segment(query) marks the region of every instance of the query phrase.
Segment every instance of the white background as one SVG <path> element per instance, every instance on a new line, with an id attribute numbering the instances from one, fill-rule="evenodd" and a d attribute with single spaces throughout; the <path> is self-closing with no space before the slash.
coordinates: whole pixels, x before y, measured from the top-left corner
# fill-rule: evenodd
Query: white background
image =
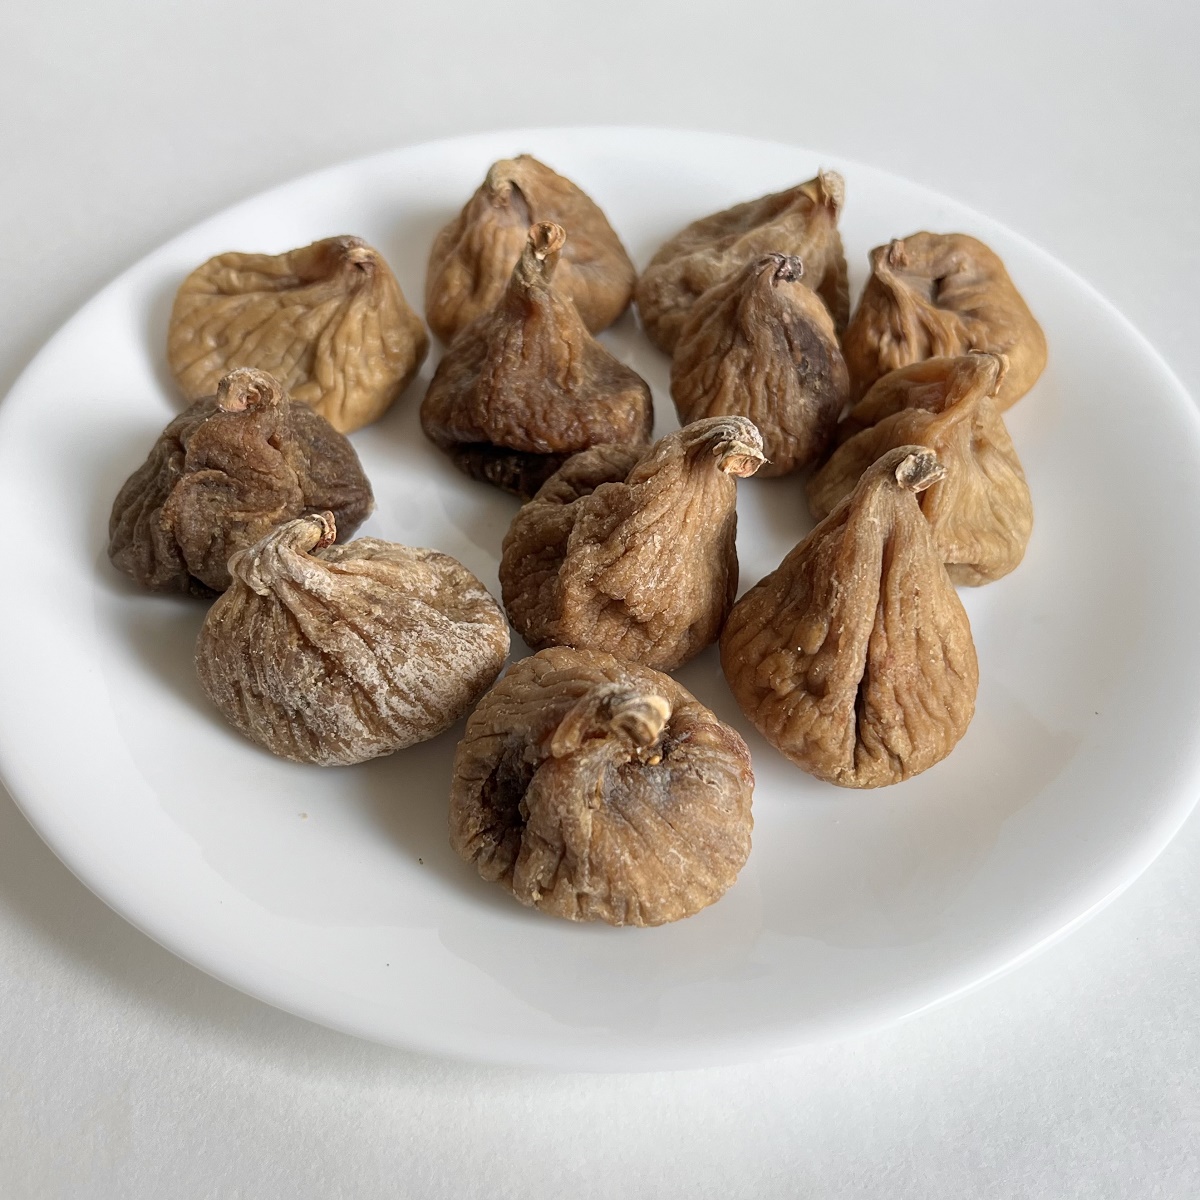
<path id="1" fill-rule="evenodd" d="M 1200 827 L 1195 817 L 1154 867 L 1105 913 L 1034 963 L 966 999 L 879 1034 L 755 1067 L 670 1075 L 556 1076 L 447 1063 L 366 1045 L 263 1007 L 182 964 L 111 914 L 61 867 L 7 800 L 0 797 L 0 1198 L 403 1197 L 952 1197 L 1191 1197 L 1200 1193 Z M 639 123 L 753 134 L 859 158 L 954 195 L 1032 237 L 1104 291 L 1162 351 L 1194 395 L 1200 395 L 1196 281 L 1200 274 L 1200 9 L 1186 3 L 771 3 L 760 0 L 489 4 L 447 0 L 182 4 L 5 4 L 0 30 L 0 391 L 5 390 L 48 335 L 99 286 L 166 238 L 233 201 L 310 169 L 403 143 L 512 124 Z M 9 542 L 9 583 L 19 570 L 20 535 Z"/>

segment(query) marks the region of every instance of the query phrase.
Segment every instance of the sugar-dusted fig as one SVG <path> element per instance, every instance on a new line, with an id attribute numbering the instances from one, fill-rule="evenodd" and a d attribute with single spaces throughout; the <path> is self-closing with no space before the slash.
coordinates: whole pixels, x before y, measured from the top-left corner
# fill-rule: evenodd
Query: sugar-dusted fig
<path id="1" fill-rule="evenodd" d="M 350 432 L 379 419 L 412 380 L 426 355 L 429 342 L 422 320 L 408 304 L 395 277 L 380 253 L 355 236 L 332 237 L 277 255 L 231 252 L 212 258 L 191 273 L 177 292 L 168 332 L 168 362 L 187 399 L 210 396 L 220 378 L 233 367 L 254 367 L 274 374 L 295 400 L 309 405 L 341 432 Z"/>
<path id="2" fill-rule="evenodd" d="M 211 595 L 229 586 L 228 560 L 234 552 L 252 545 L 277 524 L 311 512 L 331 510 L 347 535 L 364 521 L 374 506 L 372 491 L 351 444 L 314 410 L 291 400 L 275 378 L 261 371 L 242 367 L 221 378 L 215 396 L 196 402 L 164 428 L 143 465 L 128 478 L 115 500 L 109 522 L 109 557 L 119 569 L 150 590 Z"/>
<path id="3" fill-rule="evenodd" d="M 522 903 L 570 920 L 637 926 L 658 925 L 686 917 L 714 902 L 732 885 L 747 858 L 751 845 L 753 776 L 746 742 L 669 676 L 598 652 L 556 646 L 513 664 L 469 718 L 455 761 L 450 804 L 450 840 L 455 850 L 487 880 L 501 883 Z"/>
<path id="4" fill-rule="evenodd" d="M 953 357 L 975 350 L 1004 354 L 1010 364 L 995 402 L 1003 412 L 1031 388 L 1047 363 L 1045 335 L 1012 281 L 1001 259 L 987 246 L 969 235 L 920 232 L 870 251 L 871 274 L 843 338 L 843 353 L 850 373 L 852 398 L 858 400 L 877 379 L 898 368 L 933 357 Z"/>
<path id="5" fill-rule="evenodd" d="M 288 521 L 230 560 L 231 587 L 211 607 L 196 643 L 196 664 L 202 688 L 228 721 L 244 735 L 283 758 L 319 765 L 346 765 L 381 756 L 438 735 L 469 710 L 498 676 L 509 651 L 509 632 L 501 610 L 482 583 L 457 560 L 440 552 L 366 538 L 335 546 L 336 526 L 331 512 Z"/>
<path id="6" fill-rule="evenodd" d="M 549 221 L 565 228 L 568 238 L 559 270 L 559 289 L 573 300 L 587 329 L 595 333 L 611 325 L 629 306 L 637 273 L 626 251 L 601 209 L 576 185 L 528 154 L 514 158 L 497 161 L 459 215 L 438 233 L 431 252 L 426 283 L 426 316 L 433 331 L 447 343 L 472 321 L 491 310 L 503 297 L 511 274 L 523 252 L 530 225 Z"/>
<path id="7" fill-rule="evenodd" d="M 561 225 L 540 223 L 528 228 L 525 246 L 499 304 L 461 332 L 441 360 L 420 409 L 425 433 L 466 473 L 527 499 L 572 454 L 602 442 L 645 443 L 651 434 L 653 418 L 651 390 L 638 374 L 611 355 L 587 330 L 570 298 L 560 288 L 558 274 L 566 235 Z"/>
<path id="8" fill-rule="evenodd" d="M 822 520 L 853 490 L 863 472 L 880 456 L 899 446 L 919 444 L 933 449 L 947 474 L 918 495 L 950 579 L 956 584 L 979 585 L 998 579 L 1015 568 L 1022 559 L 1032 531 L 1032 503 L 1024 471 L 993 399 L 1002 386 L 1007 363 L 1001 355 L 975 353 L 951 358 L 936 358 L 901 368 L 879 379 L 847 417 L 850 434 L 807 483 L 809 503 L 815 519 Z"/>
<path id="9" fill-rule="evenodd" d="M 570 459 L 516 515 L 503 544 L 500 576 L 504 605 L 516 630 L 534 649 L 557 644 L 608 652 L 659 670 L 673 670 L 716 640 L 736 594 L 738 575 L 736 547 L 736 478 L 752 475 L 763 461 L 762 442 L 752 421 L 735 416 L 703 419 L 666 436 L 643 453 L 620 446 L 600 446 Z"/>
<path id="10" fill-rule="evenodd" d="M 767 460 L 757 473 L 763 476 L 783 475 L 815 461 L 826 448 L 848 397 L 849 381 L 832 319 L 823 301 L 802 282 L 804 267 L 797 257 L 771 253 L 748 262 L 741 270 L 709 289 L 695 303 L 684 322 L 673 354 L 670 390 L 682 423 L 719 415 L 748 416 L 760 430 Z"/>
<path id="11" fill-rule="evenodd" d="M 917 493 L 939 481 L 945 472 L 932 450 L 916 445 L 891 449 L 870 467 L 847 498 L 769 574 L 735 604 L 720 639 L 723 671 L 742 710 L 769 742 L 809 773 L 840 786 L 869 788 L 905 780 L 944 759 L 963 735 L 973 715 L 978 679 L 976 655 L 969 622 L 916 500 Z"/>
<path id="12" fill-rule="evenodd" d="M 849 294 L 846 262 L 837 222 L 844 202 L 844 181 L 837 172 L 821 171 L 816 178 L 787 190 L 762 197 L 697 220 L 668 240 L 656 253 L 638 281 L 635 297 L 641 320 L 650 339 L 664 352 L 672 354 L 689 311 L 705 291 L 769 252 L 799 257 L 805 265 L 804 281 L 825 301 L 838 332 L 845 327 L 849 314 Z"/>

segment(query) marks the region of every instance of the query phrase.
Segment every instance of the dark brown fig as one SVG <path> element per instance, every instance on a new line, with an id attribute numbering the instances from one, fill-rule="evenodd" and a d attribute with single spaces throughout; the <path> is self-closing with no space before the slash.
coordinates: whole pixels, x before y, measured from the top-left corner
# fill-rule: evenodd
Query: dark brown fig
<path id="1" fill-rule="evenodd" d="M 880 456 L 899 445 L 919 444 L 931 448 L 946 468 L 946 476 L 923 491 L 918 500 L 953 583 L 978 586 L 1004 576 L 1021 562 L 1032 531 L 1033 509 L 1025 474 L 993 398 L 1002 388 L 1007 364 L 1003 356 L 984 353 L 928 360 L 899 369 L 881 378 L 846 417 L 848 436 L 807 483 L 809 503 L 815 519 L 822 520 L 854 488 L 863 472 Z"/>
<path id="2" fill-rule="evenodd" d="M 695 303 L 684 322 L 674 351 L 671 374 L 671 392 L 681 423 L 718 415 L 741 415 L 750 418 L 760 430 L 767 460 L 758 473 L 762 476 L 781 476 L 813 462 L 825 451 L 849 394 L 849 381 L 832 318 L 822 300 L 803 283 L 804 266 L 797 257 L 774 253 L 749 261 L 741 270 L 709 289 Z"/>
<path id="3" fill-rule="evenodd" d="M 929 358 L 959 356 L 974 350 L 1006 355 L 1009 367 L 995 402 L 1003 412 L 1031 388 L 1046 365 L 1047 349 L 1044 333 L 1012 281 L 1001 259 L 987 246 L 969 235 L 920 232 L 876 248 L 870 252 L 871 274 L 843 339 L 843 353 L 851 376 L 852 399 L 857 400 L 886 373 Z"/>
<path id="4" fill-rule="evenodd" d="M 472 714 L 456 755 L 450 802 L 451 846 L 486 879 L 505 887 L 523 904 L 566 919 L 624 926 L 653 926 L 687 917 L 719 899 L 735 880 L 750 851 L 753 778 L 746 742 L 670 677 L 598 652 L 555 647 L 513 664 Z"/>
<path id="5" fill-rule="evenodd" d="M 329 238 L 277 255 L 229 252 L 209 260 L 187 277 L 176 296 L 168 333 L 168 363 L 185 396 L 191 400 L 211 395 L 221 377 L 235 367 L 252 367 L 274 374 L 295 401 L 311 406 L 341 432 L 351 432 L 380 418 L 414 377 L 428 351 L 429 340 L 423 322 L 406 301 L 394 275 L 380 253 L 355 236 Z"/>
<path id="6" fill-rule="evenodd" d="M 550 222 L 563 226 L 569 235 L 559 272 L 559 289 L 573 300 L 586 327 L 595 333 L 612 324 L 629 306 L 637 273 L 628 255 L 601 209 L 577 186 L 530 155 L 495 162 L 460 214 L 437 234 L 430 256 L 426 285 L 426 316 L 433 331 L 446 343 L 471 322 L 491 310 L 503 296 L 511 274 L 521 256 L 530 224 Z"/>
<path id="7" fill-rule="evenodd" d="M 211 608 L 196 643 L 196 666 L 204 691 L 234 728 L 273 753 L 291 760 L 325 766 L 358 763 L 434 737 L 467 712 L 500 673 L 509 650 L 509 633 L 503 614 L 482 583 L 457 560 L 442 553 L 366 538 L 335 546 L 336 526 L 331 513 L 323 513 L 288 521 L 230 560 L 231 585 Z"/>
<path id="8" fill-rule="evenodd" d="M 221 378 L 216 395 L 195 403 L 163 430 L 143 465 L 128 478 L 114 502 L 109 525 L 109 556 L 116 567 L 150 590 L 213 595 L 229 585 L 228 560 L 232 554 L 255 543 L 275 525 L 308 513 L 331 510 L 347 534 L 358 527 L 374 509 L 373 493 L 350 442 L 310 407 L 292 401 L 275 378 L 262 371 L 242 367 Z"/>
<path id="9" fill-rule="evenodd" d="M 978 681 L 978 666 L 969 622 L 917 502 L 917 493 L 938 482 L 946 472 L 932 451 L 918 445 L 889 450 L 866 471 L 851 494 L 765 578 L 736 603 L 721 637 L 721 663 L 729 685 L 744 713 L 780 752 L 814 776 L 841 786 L 868 788 L 899 782 L 923 771 L 945 758 L 964 734 L 973 715 Z"/>
<path id="10" fill-rule="evenodd" d="M 838 332 L 845 327 L 849 314 L 849 293 L 846 261 L 837 224 L 844 201 L 844 181 L 836 171 L 821 171 L 815 178 L 790 189 L 747 202 L 697 220 L 665 242 L 638 280 L 635 297 L 641 320 L 650 339 L 665 353 L 672 354 L 689 311 L 704 292 L 765 254 L 774 252 L 800 257 L 806 268 L 805 282 L 825 301 Z"/>
<path id="11" fill-rule="evenodd" d="M 560 225 L 539 222 L 528 229 L 526 244 L 499 304 L 460 333 L 441 360 L 420 409 L 425 433 L 465 472 L 527 499 L 571 454 L 607 442 L 646 443 L 654 421 L 650 389 L 640 376 L 609 353 L 586 329 L 571 299 L 559 288 L 557 271 L 567 236 Z"/>
<path id="12" fill-rule="evenodd" d="M 763 461 L 762 442 L 752 422 L 741 416 L 702 419 L 668 435 L 642 453 L 625 447 L 598 447 L 570 459 L 517 514 L 504 541 L 500 572 L 503 601 L 516 631 L 534 648 L 560 644 L 608 652 L 659 670 L 673 670 L 716 640 L 736 594 L 738 574 L 736 547 L 736 478 L 753 474 Z"/>

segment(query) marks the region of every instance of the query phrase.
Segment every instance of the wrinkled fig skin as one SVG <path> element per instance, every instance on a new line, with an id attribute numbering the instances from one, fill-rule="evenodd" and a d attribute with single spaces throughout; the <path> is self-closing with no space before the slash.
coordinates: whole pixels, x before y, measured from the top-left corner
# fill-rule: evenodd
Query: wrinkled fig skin
<path id="1" fill-rule="evenodd" d="M 566 235 L 561 226 L 546 222 L 529 228 L 525 247 L 499 305 L 461 332 L 440 362 L 420 409 L 424 432 L 466 473 L 527 499 L 572 454 L 602 442 L 645 443 L 652 432 L 653 412 L 649 386 L 590 335 L 571 301 L 560 288 L 557 273 Z"/>
<path id="2" fill-rule="evenodd" d="M 832 318 L 821 299 L 802 283 L 804 267 L 798 258 L 772 253 L 747 263 L 739 272 L 705 292 L 688 314 L 675 347 L 671 373 L 671 392 L 681 423 L 723 414 L 748 416 L 760 430 L 767 460 L 758 473 L 762 476 L 785 475 L 816 460 L 825 451 L 848 396 L 849 382 Z"/>
<path id="3" fill-rule="evenodd" d="M 816 777 L 844 787 L 869 788 L 899 782 L 924 771 L 946 757 L 965 732 L 973 714 L 978 681 L 977 660 L 967 616 L 942 563 L 914 494 L 940 480 L 944 470 L 926 447 L 908 446 L 889 451 L 869 469 L 851 495 L 733 608 L 721 638 L 721 664 L 737 702 L 764 737 L 791 760 Z"/>
<path id="4" fill-rule="evenodd" d="M 558 644 L 608 652 L 659 670 L 674 670 L 716 640 L 736 594 L 738 575 L 736 548 L 736 478 L 751 475 L 763 461 L 761 440 L 752 422 L 739 416 L 699 421 L 669 435 L 644 452 L 618 446 L 598 447 L 572 458 L 516 516 L 503 544 L 500 574 L 503 601 L 513 625 L 532 648 Z"/>
<path id="5" fill-rule="evenodd" d="M 455 850 L 487 880 L 501 883 L 523 904 L 572 921 L 600 920 L 616 926 L 654 926 L 689 916 L 717 900 L 733 883 L 751 850 L 753 776 L 746 742 L 670 677 L 601 653 L 556 647 L 515 663 L 472 714 L 455 759 L 450 806 L 450 840 Z"/>
<path id="6" fill-rule="evenodd" d="M 655 255 L 638 281 L 635 297 L 642 323 L 652 342 L 667 354 L 673 353 L 689 311 L 705 291 L 769 252 L 798 256 L 805 265 L 805 283 L 824 299 L 839 333 L 846 325 L 849 315 L 849 293 L 846 260 L 837 224 L 844 200 L 844 181 L 838 173 L 822 171 L 816 178 L 783 192 L 768 195 L 698 220 L 668 240 Z"/>
<path id="7" fill-rule="evenodd" d="M 433 550 L 417 549 L 369 538 L 332 546 L 337 528 L 327 512 L 287 522 L 229 562 L 233 583 L 211 608 L 196 644 L 196 666 L 204 691 L 231 724 L 249 738 L 282 758 L 323 766 L 356 764 L 436 736 L 469 710 L 500 673 L 509 649 L 508 627 L 498 606 L 484 587 L 459 561 Z"/>
<path id="8" fill-rule="evenodd" d="M 350 432 L 379 419 L 412 380 L 425 357 L 430 343 L 422 321 L 407 303 L 390 268 L 378 252 L 356 237 L 345 236 L 326 239 L 279 255 L 228 252 L 211 259 L 187 277 L 177 294 L 168 332 L 168 358 L 172 372 L 189 400 L 212 394 L 220 377 L 233 367 L 253 366 L 276 375 L 294 400 L 307 404 L 342 432 Z"/>
<path id="9" fill-rule="evenodd" d="M 569 237 L 559 272 L 559 288 L 572 299 L 586 327 L 596 333 L 617 321 L 631 301 L 637 271 L 601 209 L 577 186 L 529 155 L 494 162 L 483 183 L 457 217 L 439 233 L 432 248 L 426 281 L 426 313 L 431 329 L 446 343 L 471 322 L 491 310 L 500 300 L 524 248 L 530 224 L 552 222 L 564 227 Z"/>
<path id="10" fill-rule="evenodd" d="M 352 445 L 323 418 L 303 404 L 293 403 L 271 375 L 243 367 L 222 378 L 215 396 L 196 402 L 164 429 L 143 465 L 124 483 L 113 506 L 109 526 L 109 556 L 116 567 L 148 589 L 211 596 L 229 586 L 228 558 L 254 543 L 278 523 L 315 511 L 331 510 L 347 536 L 365 520 L 375 506 L 371 489 Z"/>
<path id="11" fill-rule="evenodd" d="M 852 397 L 856 401 L 881 377 L 895 369 L 933 357 L 954 357 L 974 350 L 1004 354 L 1010 366 L 995 402 L 1003 412 L 1031 388 L 1046 364 L 1046 337 L 1010 278 L 1000 258 L 984 244 L 966 235 L 921 232 L 870 251 L 871 274 L 843 339 L 843 353 L 850 373 Z"/>
<path id="12" fill-rule="evenodd" d="M 852 432 L 808 482 L 809 504 L 815 518 L 821 521 L 855 486 L 862 473 L 880 456 L 899 445 L 920 444 L 933 450 L 946 469 L 946 476 L 923 491 L 918 499 L 952 582 L 973 587 L 993 581 L 1012 571 L 1023 558 L 1033 526 L 1032 502 L 1023 469 L 993 398 L 1002 385 L 1007 361 L 1000 355 L 973 354 L 951 358 L 936 358 L 891 372 L 873 386 L 845 420 Z"/>

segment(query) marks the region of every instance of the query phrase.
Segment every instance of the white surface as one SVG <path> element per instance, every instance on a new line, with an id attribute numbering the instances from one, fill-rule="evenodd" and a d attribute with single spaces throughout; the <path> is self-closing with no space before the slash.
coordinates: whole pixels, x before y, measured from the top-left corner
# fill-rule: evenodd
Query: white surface
<path id="1" fill-rule="evenodd" d="M 0 767 L 27 815 L 64 861 L 120 913 L 190 962 L 286 1010 L 393 1045 L 512 1065 L 601 1070 L 704 1066 L 753 1059 L 877 1027 L 958 994 L 1043 946 L 1117 895 L 1157 855 L 1191 810 L 1199 787 L 1200 643 L 1193 635 L 1200 563 L 1177 546 L 1200 543 L 1200 414 L 1153 350 L 1103 300 L 1052 259 L 980 214 L 874 169 L 782 145 L 712 134 L 579 128 L 513 131 L 438 141 L 321 171 L 221 213 L 155 252 L 94 298 L 36 357 L 0 410 L 0 475 L 11 491 L 8 520 L 43 535 L 24 549 L 28 586 L 0 597 Z M 862 795 L 809 779 L 761 740 L 731 699 L 712 648 L 679 672 L 682 683 L 749 738 L 756 773 L 754 854 L 727 898 L 691 920 L 651 932 L 577 927 L 522 909 L 456 859 L 446 841 L 446 795 L 459 728 L 389 760 L 327 772 L 275 760 L 229 729 L 201 696 L 190 659 L 205 605 L 144 594 L 115 574 L 104 555 L 106 502 L 181 404 L 167 378 L 163 331 L 175 289 L 192 266 L 231 246 L 280 250 L 347 229 L 383 250 L 408 295 L 419 296 L 430 238 L 495 159 L 528 149 L 588 188 L 641 263 L 669 233 L 717 208 L 838 168 L 849 182 L 841 228 L 857 292 L 869 248 L 915 228 L 955 229 L 978 236 L 1000 254 L 1042 324 L 1054 353 L 1041 380 L 1008 419 L 1037 503 L 1037 533 L 1019 571 L 993 587 L 963 590 L 982 672 L 974 722 L 949 761 L 898 788 Z M 434 361 L 386 419 L 353 437 L 378 500 L 366 533 L 452 552 L 498 594 L 498 554 L 515 502 L 463 478 L 420 433 L 416 406 Z M 740 483 L 738 540 L 744 590 L 776 566 L 808 528 L 801 479 Z M 667 363 L 626 317 L 602 338 L 656 388 L 659 434 L 677 426 L 667 394 Z M 1111 486 L 1131 461 L 1156 461 L 1135 491 Z M 47 755 L 57 727 L 74 730 L 72 756 Z"/>
<path id="2" fill-rule="evenodd" d="M 765 1066 L 676 1076 L 554 1077 L 460 1067 L 375 1048 L 278 1014 L 186 968 L 103 908 L 57 864 L 11 807 L 0 811 L 1 1177 L 13 1197 L 468 1195 L 487 1180 L 494 1195 L 1127 1196 L 1190 1196 L 1197 1192 L 1200 1052 L 1196 1021 L 1200 833 L 1194 820 L 1150 872 L 1110 909 L 1050 953 L 984 991 L 891 1031 Z M 267 184 L 360 152 L 488 125 L 625 120 L 682 123 L 806 143 L 894 169 L 971 202 L 1039 241 L 1100 287 L 1164 351 L 1192 392 L 1200 391 L 1200 346 L 1194 338 L 1200 88 L 1191 65 L 1198 16 L 1181 5 L 1008 5 L 1004 13 L 929 3 L 919 19 L 884 3 L 814 9 L 744 3 L 731 32 L 723 5 L 502 7 L 345 5 L 336 18 L 311 5 L 39 7 L 5 16 L 6 71 L 0 74 L 0 144 L 5 150 L 1 311 L 6 337 L 0 381 L 6 387 L 40 342 L 99 284 L 187 223 Z"/>

